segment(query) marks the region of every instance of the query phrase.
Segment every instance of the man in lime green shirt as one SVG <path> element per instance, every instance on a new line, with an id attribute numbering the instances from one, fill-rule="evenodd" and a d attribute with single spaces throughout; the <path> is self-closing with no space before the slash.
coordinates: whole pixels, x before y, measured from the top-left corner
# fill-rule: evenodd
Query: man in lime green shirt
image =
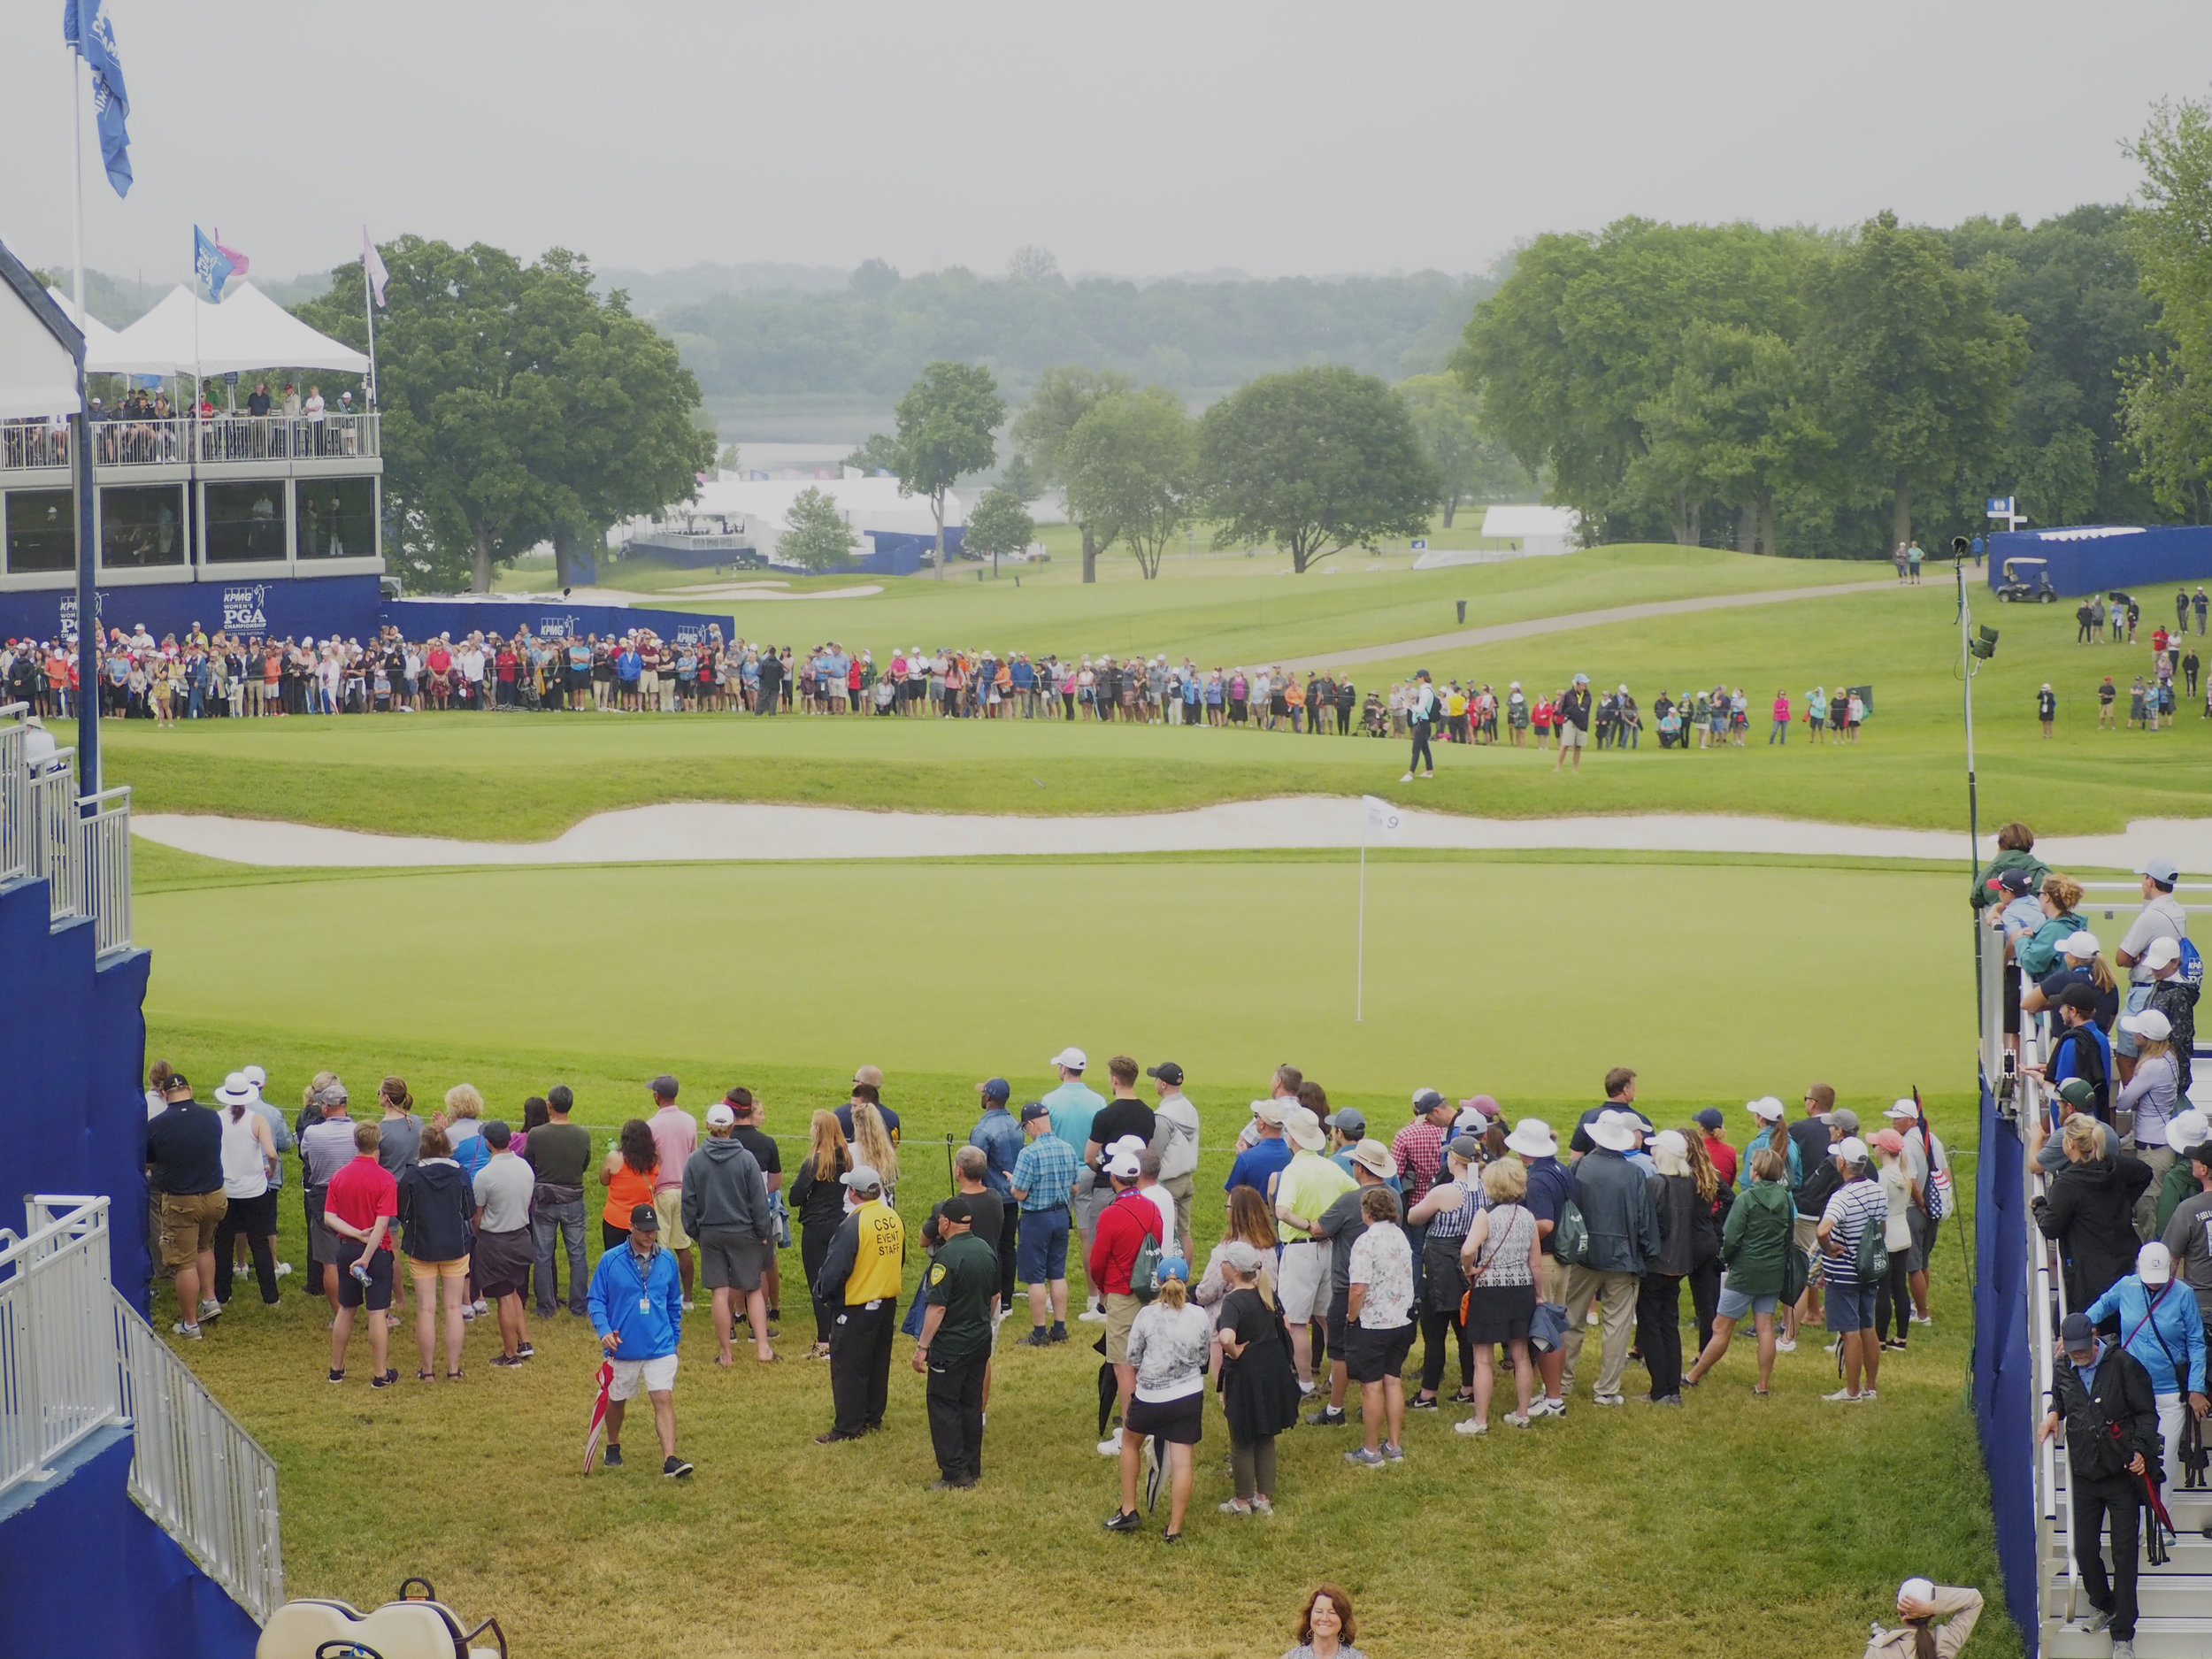
<path id="1" fill-rule="evenodd" d="M 1284 1133 L 1294 1149 L 1291 1162 L 1274 1177 L 1271 1198 L 1284 1248 L 1279 1266 L 1279 1295 L 1282 1312 L 1291 1333 L 1294 1361 L 1302 1393 L 1313 1388 L 1310 1321 L 1327 1315 L 1331 1288 L 1331 1254 L 1328 1243 L 1313 1233 L 1316 1222 L 1333 1201 L 1356 1185 L 1354 1178 L 1323 1154 L 1327 1140 L 1315 1114 L 1302 1106 L 1287 1113 Z"/>

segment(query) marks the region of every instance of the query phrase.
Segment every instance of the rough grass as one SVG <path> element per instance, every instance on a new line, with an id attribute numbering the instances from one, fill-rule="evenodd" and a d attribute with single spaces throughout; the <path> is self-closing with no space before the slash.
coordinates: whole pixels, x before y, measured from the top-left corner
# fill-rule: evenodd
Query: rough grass
<path id="1" fill-rule="evenodd" d="M 1626 680 L 1647 711 L 1660 686 L 1743 685 L 1754 701 L 1750 748 L 1704 752 L 1589 752 L 1578 779 L 1532 749 L 1442 747 L 1437 780 L 1400 786 L 1403 745 L 1357 738 L 1058 723 L 659 716 L 441 716 L 193 723 L 165 733 L 136 721 L 106 727 L 109 780 L 133 783 L 138 809 L 270 817 L 377 831 L 501 841 L 543 840 L 598 811 L 672 800 L 728 800 L 1033 815 L 1150 811 L 1284 795 L 1373 793 L 1434 809 L 1507 818 L 1640 811 L 1713 811 L 1964 830 L 1964 762 L 1951 597 L 1933 585 L 1553 634 L 1352 671 L 1363 687 L 1422 664 L 1438 675 L 1551 690 L 1581 668 L 1605 684 Z M 2212 726 L 2185 709 L 2177 728 L 2154 733 L 2094 730 L 2093 687 L 2103 672 L 2129 680 L 2149 651 L 2072 645 L 2072 622 L 2052 608 L 2003 608 L 2001 653 L 1977 681 L 1977 732 L 1984 828 L 2021 816 L 2044 833 L 2116 832 L 2136 817 L 2196 817 L 2212 809 Z M 1768 747 L 1764 713 L 1778 685 L 1799 711 L 1810 685 L 1872 684 L 1877 710 L 1856 749 L 1808 746 L 1801 719 L 1785 748 Z M 2034 691 L 2047 680 L 2061 693 L 2059 736 L 2043 741 L 2034 721 Z"/>
<path id="2" fill-rule="evenodd" d="M 1947 1228 L 1937 1263 L 1934 1333 L 1886 1366 L 1877 1407 L 1824 1406 L 1833 1367 L 1812 1340 L 1781 1362 L 1773 1401 L 1752 1401 L 1748 1352 L 1738 1350 L 1681 1413 L 1592 1409 L 1584 1388 L 1568 1420 L 1472 1441 L 1448 1432 L 1457 1410 L 1410 1417 L 1406 1463 L 1371 1473 L 1342 1463 L 1349 1433 L 1301 1429 L 1284 1438 L 1276 1517 L 1233 1522 L 1212 1507 L 1230 1493 L 1222 1421 L 1210 1412 L 1186 1549 L 1097 1532 L 1114 1499 L 1112 1467 L 1093 1452 L 1095 1360 L 1082 1341 L 1040 1353 L 1015 1348 L 998 1362 L 981 1492 L 934 1494 L 920 1387 L 900 1340 L 886 1433 L 858 1447 L 814 1447 L 828 1412 L 826 1368 L 806 1363 L 804 1302 L 787 1287 L 780 1367 L 716 1372 L 705 1315 L 687 1320 L 677 1399 L 682 1448 L 699 1472 L 682 1487 L 658 1479 L 649 1432 L 630 1428 L 626 1471 L 578 1473 L 595 1357 L 588 1330 L 565 1315 L 532 1326 L 540 1357 L 512 1377 L 489 1368 L 493 1333 L 472 1325 L 464 1384 L 415 1384 L 412 1344 L 393 1348 L 403 1387 L 373 1394 L 359 1334 L 351 1381 L 327 1386 L 322 1304 L 296 1293 L 265 1311 L 248 1286 L 189 1361 L 280 1461 L 289 1587 L 373 1604 L 418 1571 L 472 1618 L 495 1612 L 520 1653 L 597 1654 L 619 1639 L 680 1659 L 734 1652 L 817 1655 L 827 1642 L 858 1652 L 1238 1655 L 1280 1651 L 1302 1592 L 1325 1576 L 1356 1596 L 1369 1653 L 1435 1655 L 1545 1650 L 1597 1655 L 1853 1655 L 1906 1575 L 1981 1586 L 1993 1602 L 1973 1649 L 1995 1658 L 2021 1651 L 1998 1606 L 1988 1502 L 1966 1408 L 1967 1307 L 1958 1241 Z M 257 1058 L 271 1070 L 270 1098 L 293 1100 L 313 1068 L 334 1066 L 362 1094 L 387 1070 L 406 1074 L 419 1097 L 465 1074 L 511 1117 L 522 1094 L 565 1079 L 580 1091 L 579 1119 L 609 1132 L 664 1064 L 685 1079 L 687 1105 L 741 1078 L 764 1094 L 774 1133 L 801 1133 L 808 1110 L 836 1102 L 846 1067 L 773 1067 L 706 1058 L 703 1032 L 685 1050 L 558 1056 L 492 1040 L 450 1048 L 410 1035 L 374 1044 L 157 1018 L 154 1047 L 200 1077 Z M 970 1076 L 893 1069 L 888 1094 L 908 1119 L 902 1196 L 910 1226 L 944 1190 L 943 1136 L 963 1137 L 975 1113 Z M 1194 1087 L 1207 1125 L 1200 1193 L 1217 1191 L 1244 1087 Z M 1571 1115 L 1587 1063 L 1563 1054 L 1554 1098 L 1513 1099 L 1512 1110 Z M 1402 1121 L 1402 1098 L 1344 1090 L 1385 1131 Z M 282 1209 L 285 1255 L 303 1261 L 295 1169 Z M 1939 1101 L 1939 1127 L 1967 1139 L 1963 1101 Z M 1685 1119 L 1694 1102 L 1646 1101 L 1663 1124 Z M 1201 1240 L 1218 1234 L 1216 1207 L 1200 1202 Z M 856 1028 L 849 1054 L 889 1058 Z"/>

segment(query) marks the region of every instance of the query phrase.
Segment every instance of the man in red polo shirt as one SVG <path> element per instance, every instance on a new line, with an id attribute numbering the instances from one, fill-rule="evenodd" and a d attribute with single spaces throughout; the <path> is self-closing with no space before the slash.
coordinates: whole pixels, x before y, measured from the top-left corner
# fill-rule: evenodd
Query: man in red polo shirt
<path id="1" fill-rule="evenodd" d="M 1095 1225 L 1088 1265 L 1092 1279 L 1104 1297 L 1106 1359 L 1115 1367 L 1120 1412 L 1125 1416 L 1133 1392 L 1136 1369 L 1127 1362 L 1128 1334 L 1141 1304 L 1132 1290 L 1132 1271 L 1146 1238 L 1164 1244 L 1161 1208 L 1138 1190 L 1141 1173 L 1137 1155 L 1125 1149 L 1113 1155 L 1103 1167 L 1115 1193 Z M 1118 1426 L 1110 1438 L 1097 1447 L 1102 1455 L 1119 1456 L 1123 1431 Z"/>
<path id="2" fill-rule="evenodd" d="M 326 1186 L 324 1202 L 324 1223 L 336 1237 L 339 1303 L 333 1328 L 330 1383 L 344 1380 L 346 1356 L 356 1312 L 365 1302 L 374 1373 L 371 1386 L 380 1389 L 396 1384 L 398 1372 L 387 1368 L 388 1326 L 385 1316 L 392 1302 L 394 1260 L 388 1233 L 396 1214 L 396 1181 L 378 1158 L 381 1131 L 375 1122 L 363 1122 L 354 1128 L 355 1157 L 334 1174 Z"/>

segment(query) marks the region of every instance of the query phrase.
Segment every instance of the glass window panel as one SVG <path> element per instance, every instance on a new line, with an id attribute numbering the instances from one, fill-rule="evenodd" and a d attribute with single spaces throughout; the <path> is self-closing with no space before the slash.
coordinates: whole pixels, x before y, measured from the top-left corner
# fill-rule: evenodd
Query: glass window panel
<path id="1" fill-rule="evenodd" d="M 146 487 L 109 487 L 101 491 L 101 539 L 103 567 L 112 570 L 156 568 L 184 565 L 186 540 L 183 524 L 184 490 L 178 485 Z"/>
<path id="2" fill-rule="evenodd" d="M 10 491 L 5 497 L 7 570 L 12 574 L 73 572 L 75 568 L 74 500 L 73 491 L 65 490 Z"/>
<path id="3" fill-rule="evenodd" d="M 205 560 L 209 565 L 281 561 L 287 554 L 284 516 L 286 490 L 282 480 L 208 483 L 204 487 L 205 515 Z"/>
<path id="4" fill-rule="evenodd" d="M 301 559 L 373 557 L 375 550 L 376 480 L 367 477 L 328 479 L 299 479 L 295 486 L 298 513 L 297 553 Z"/>

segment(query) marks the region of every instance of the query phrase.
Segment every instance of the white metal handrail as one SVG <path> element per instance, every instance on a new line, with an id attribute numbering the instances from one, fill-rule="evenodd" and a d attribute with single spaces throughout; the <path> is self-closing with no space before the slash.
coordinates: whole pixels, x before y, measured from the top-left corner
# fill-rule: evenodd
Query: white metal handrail
<path id="1" fill-rule="evenodd" d="M 86 1437 L 120 1420 L 120 1401 L 106 1311 L 111 1297 L 107 1198 L 36 1197 L 27 1200 L 25 1236 L 0 1228 L 0 1494 L 27 1481 L 50 1479 L 57 1460 Z"/>
<path id="2" fill-rule="evenodd" d="M 68 467 L 70 461 L 69 427 L 43 420 L 0 423 L 0 471 Z"/>
<path id="3" fill-rule="evenodd" d="M 77 881 L 76 914 L 93 919 L 96 956 L 104 956 L 132 948 L 130 787 L 126 785 L 79 799 L 75 830 L 82 843 L 75 860 Z"/>
<path id="4" fill-rule="evenodd" d="M 320 419 L 275 415 L 264 417 L 219 415 L 200 425 L 197 449 L 199 460 L 211 465 L 296 459 L 342 459 L 380 455 L 380 417 L 368 413 L 342 413 L 332 410 Z"/>
<path id="5" fill-rule="evenodd" d="M 39 772 L 27 780 L 30 796 L 32 876 L 47 879 L 50 888 L 50 918 L 58 923 L 75 916 L 80 890 L 76 872 L 80 840 L 77 826 L 75 749 L 59 750 L 41 764 Z"/>
<path id="6" fill-rule="evenodd" d="M 27 704 L 18 703 L 0 706 L 0 883 L 23 879 L 31 872 L 33 827 L 30 795 L 24 759 Z"/>

